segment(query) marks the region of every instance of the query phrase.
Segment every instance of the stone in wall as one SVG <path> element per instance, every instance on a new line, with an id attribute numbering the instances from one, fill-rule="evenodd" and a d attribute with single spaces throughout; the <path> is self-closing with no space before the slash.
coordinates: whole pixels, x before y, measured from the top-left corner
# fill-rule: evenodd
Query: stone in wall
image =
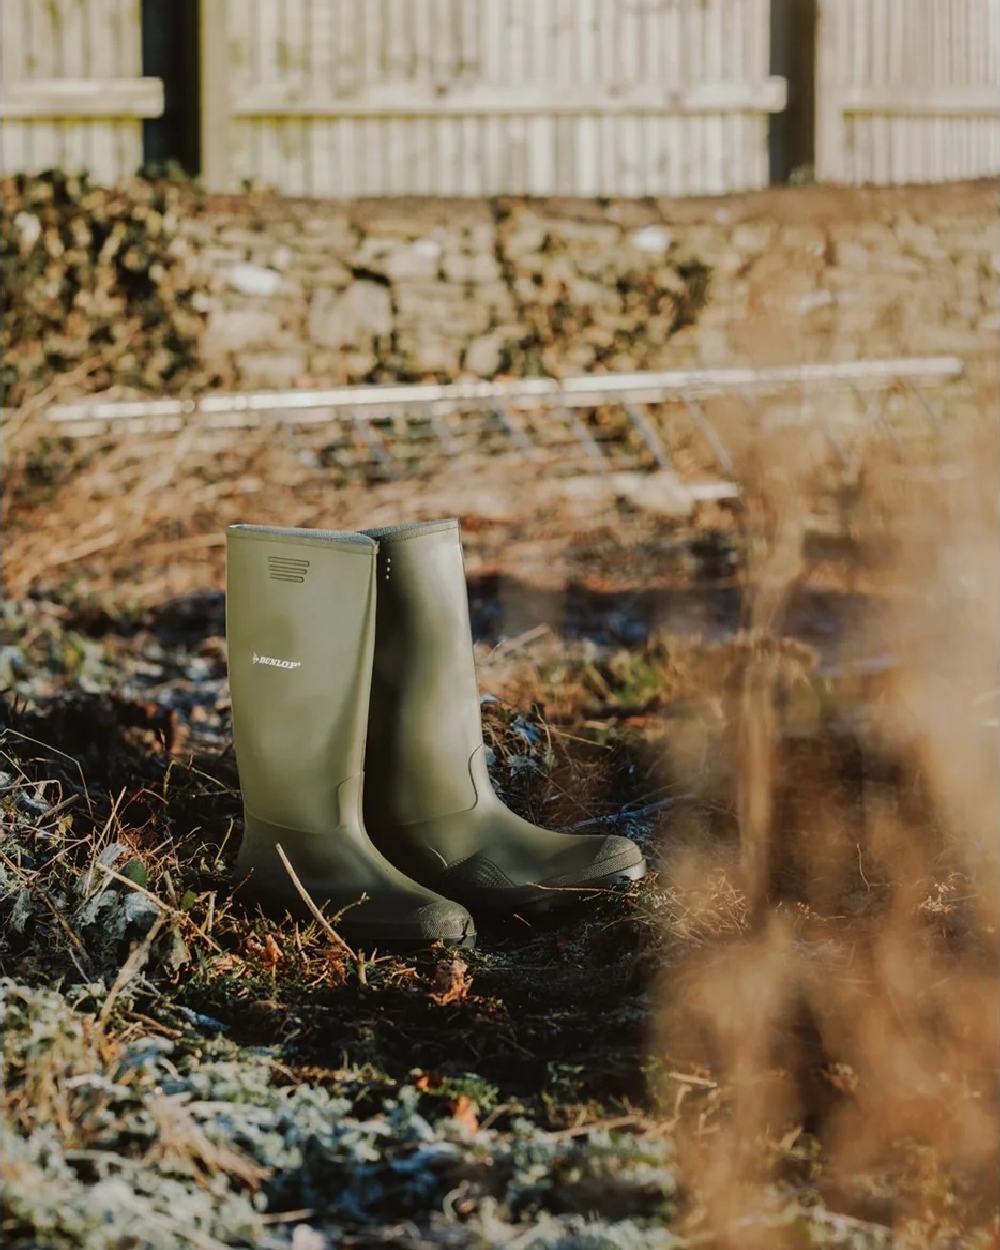
<path id="1" fill-rule="evenodd" d="M 487 285 L 494 286 L 502 281 L 502 275 L 495 256 L 488 249 L 476 252 L 462 251 L 449 251 L 443 256 L 442 267 L 444 279 L 449 282 L 464 285 Z"/>
<path id="2" fill-rule="evenodd" d="M 384 276 L 389 282 L 422 281 L 433 281 L 438 275 L 443 250 L 441 243 L 433 237 L 402 240 L 377 236 L 364 239 L 351 257 L 352 267 L 356 270 L 364 270 Z"/>
<path id="3" fill-rule="evenodd" d="M 391 296 L 387 285 L 369 280 L 356 280 L 343 291 L 324 289 L 315 292 L 311 300 L 308 317 L 308 336 L 311 342 L 323 347 L 363 349 L 379 339 L 388 339 L 392 333 L 394 324 Z"/>
<path id="4" fill-rule="evenodd" d="M 205 336 L 207 348 L 212 355 L 239 352 L 273 342 L 281 332 L 281 320 L 277 312 L 267 308 L 222 306 L 212 308 L 209 314 Z"/>
<path id="5" fill-rule="evenodd" d="M 294 386 L 308 386 L 310 381 L 308 371 L 308 354 L 304 348 L 272 351 L 259 351 L 248 356 L 242 368 L 241 379 L 243 385 L 254 388 L 279 389 Z"/>
<path id="6" fill-rule="evenodd" d="M 485 378 L 493 377 L 501 369 L 505 346 L 505 339 L 502 333 L 493 332 L 473 338 L 466 348 L 462 362 L 464 371 Z"/>

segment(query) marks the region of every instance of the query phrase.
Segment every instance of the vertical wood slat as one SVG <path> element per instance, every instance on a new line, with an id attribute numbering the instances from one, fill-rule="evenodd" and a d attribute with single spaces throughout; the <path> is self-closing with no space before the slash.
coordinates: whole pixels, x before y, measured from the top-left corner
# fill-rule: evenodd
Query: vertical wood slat
<path id="1" fill-rule="evenodd" d="M 23 9 L 25 0 L 6 0 L 0 8 L 0 84 L 5 88 L 12 85 L 23 77 L 25 65 L 26 26 Z M 22 120 L 5 122 L 0 128 L 0 169 L 4 173 L 30 168 L 31 162 L 28 127 Z"/>
<path id="2" fill-rule="evenodd" d="M 57 58 L 57 49 L 61 43 L 62 9 L 49 5 L 36 3 L 31 9 L 29 18 L 28 71 L 26 77 L 37 79 L 55 78 L 60 76 Z M 33 160 L 36 170 L 40 171 L 58 166 L 60 162 L 58 131 L 58 121 L 41 119 L 31 123 L 33 130 L 32 136 Z"/>
<path id="3" fill-rule="evenodd" d="M 317 91 L 332 80 L 333 72 L 334 37 L 333 18 L 330 5 L 322 0 L 306 0 L 305 22 L 309 49 L 305 69 L 306 89 L 311 92 Z M 328 194 L 335 176 L 334 167 L 337 162 L 336 123 L 328 123 L 320 119 L 310 119 L 306 122 L 308 143 L 308 190 L 310 194 Z"/>
<path id="4" fill-rule="evenodd" d="M 599 166 L 600 136 L 595 117 L 580 117 L 572 139 L 575 144 L 576 167 L 575 172 L 575 191 L 581 195 L 597 196 L 600 183 Z M 592 82 L 597 64 L 596 39 L 598 0 L 577 0 L 576 29 L 573 70 L 573 82 L 577 85 Z"/>
<path id="5" fill-rule="evenodd" d="M 69 0 L 65 6 L 60 70 L 65 77 L 82 78 L 87 77 L 87 17 L 85 0 Z M 89 127 L 84 123 L 72 120 L 62 122 L 62 147 L 60 163 L 68 172 L 81 173 L 91 166 L 89 135 Z"/>
<path id="6" fill-rule="evenodd" d="M 114 75 L 121 45 L 110 28 L 112 13 L 109 0 L 99 0 L 94 4 L 88 4 L 85 9 L 86 39 L 86 56 L 89 72 L 97 78 Z M 90 172 L 99 183 L 110 183 L 125 170 L 118 169 L 119 154 L 115 144 L 115 135 L 108 124 L 100 123 L 90 130 Z"/>
<path id="7" fill-rule="evenodd" d="M 230 0 L 201 4 L 199 30 L 201 53 L 200 75 L 202 175 L 207 185 L 213 189 L 237 185 L 243 172 L 233 151 L 230 100 L 230 90 L 236 90 L 247 81 L 243 60 L 249 51 L 237 43 L 229 12 Z"/>
<path id="8" fill-rule="evenodd" d="M 303 92 L 306 83 L 310 52 L 307 23 L 306 0 L 284 0 L 282 19 L 276 36 L 276 74 L 297 93 Z M 287 192 L 297 195 L 305 194 L 311 179 L 309 166 L 311 153 L 307 149 L 308 118 L 298 117 L 279 136 L 279 159 L 282 176 L 282 186 Z"/>
<path id="9" fill-rule="evenodd" d="M 142 73 L 142 0 L 127 0 L 117 15 L 118 28 L 119 64 L 123 66 L 125 77 L 140 77 Z M 120 121 L 116 124 L 118 143 L 119 167 L 127 175 L 135 174 L 143 164 L 143 139 L 141 122 L 129 124 Z"/>

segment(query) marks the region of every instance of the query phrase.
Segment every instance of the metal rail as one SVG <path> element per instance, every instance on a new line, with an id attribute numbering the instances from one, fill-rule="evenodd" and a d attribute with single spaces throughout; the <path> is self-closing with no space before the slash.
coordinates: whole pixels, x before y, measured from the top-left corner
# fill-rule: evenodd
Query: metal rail
<path id="1" fill-rule="evenodd" d="M 196 399 L 126 400 L 91 400 L 51 406 L 45 416 L 65 436 L 85 437 L 107 432 L 111 426 L 148 422 L 148 429 L 165 431 L 201 417 L 210 428 L 249 427 L 266 420 L 283 420 L 294 424 L 323 423 L 347 413 L 352 418 L 391 412 L 423 413 L 432 417 L 457 412 L 487 411 L 502 414 L 502 423 L 509 423 L 511 410 L 553 406 L 565 409 L 593 408 L 607 403 L 659 403 L 669 399 L 736 392 L 761 394 L 796 387 L 808 388 L 845 384 L 864 389 L 879 389 L 905 380 L 944 381 L 960 377 L 965 369 L 960 358 L 945 356 L 804 364 L 758 368 L 707 369 L 586 375 L 562 379 L 542 378 L 432 385 L 370 386 L 208 394 Z"/>
<path id="2" fill-rule="evenodd" d="M 725 397 L 769 416 L 771 431 L 815 423 L 824 429 L 833 454 L 844 464 L 852 462 L 851 431 L 875 431 L 899 448 L 900 439 L 887 413 L 900 414 L 908 433 L 940 435 L 943 421 L 925 391 L 963 377 L 964 363 L 956 357 L 926 357 L 750 368 L 688 370 L 431 385 L 218 393 L 187 399 L 109 401 L 98 399 L 47 408 L 45 418 L 55 436 L 72 439 L 134 440 L 136 454 L 156 454 L 146 439 L 183 433 L 195 451 L 227 450 L 239 431 L 278 431 L 293 442 L 300 459 L 323 473 L 370 480 L 427 475 L 455 457 L 544 463 L 561 475 L 627 470 L 673 472 L 681 454 L 687 479 L 708 473 L 731 483 L 737 468 L 722 428 L 733 429 Z M 754 404 L 766 395 L 767 409 Z"/>

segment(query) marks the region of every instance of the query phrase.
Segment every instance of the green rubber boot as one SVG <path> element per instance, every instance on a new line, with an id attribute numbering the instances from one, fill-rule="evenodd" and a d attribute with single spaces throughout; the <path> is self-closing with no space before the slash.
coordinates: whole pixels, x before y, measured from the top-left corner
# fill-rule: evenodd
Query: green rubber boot
<path id="1" fill-rule="evenodd" d="M 538 828 L 510 811 L 497 797 L 490 782 L 485 755 L 458 521 L 446 521 L 365 531 L 379 543 L 376 636 L 364 806 L 366 823 L 378 848 L 415 879 L 470 908 L 526 913 L 570 903 L 599 889 L 642 878 L 646 868 L 640 849 L 629 839 L 619 836 L 565 834 Z"/>
<path id="2" fill-rule="evenodd" d="M 363 774 L 375 624 L 377 543 L 364 535 L 240 525 L 227 530 L 227 639 L 235 750 L 245 808 L 245 832 L 237 867 L 245 881 L 239 896 L 276 917 L 288 913 L 308 921 L 311 914 L 276 851 L 279 844 L 309 897 L 330 917 L 349 907 L 338 927 L 346 941 L 364 946 L 422 946 L 441 939 L 451 944 L 472 945 L 475 929 L 465 908 L 412 881 L 378 852 L 366 834 L 362 816 Z"/>

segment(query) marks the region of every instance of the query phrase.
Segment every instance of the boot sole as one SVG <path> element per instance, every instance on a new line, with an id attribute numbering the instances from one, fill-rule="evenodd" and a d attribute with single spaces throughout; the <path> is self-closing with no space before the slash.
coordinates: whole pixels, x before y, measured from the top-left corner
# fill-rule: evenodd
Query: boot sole
<path id="1" fill-rule="evenodd" d="M 439 934 L 410 934 L 372 929 L 362 929 L 346 924 L 334 929 L 347 945 L 354 949 L 367 950 L 375 949 L 392 953 L 414 953 L 430 949 L 438 943 L 453 949 L 472 950 L 476 948 L 477 936 L 474 927 L 458 937 Z M 246 887 L 232 895 L 233 906 L 250 919 L 257 913 L 277 922 L 290 918 L 299 923 L 316 923 L 315 918 L 297 899 L 289 898 L 282 907 L 268 906 L 266 900 L 251 893 Z"/>
<path id="2" fill-rule="evenodd" d="M 364 937 L 353 937 L 349 934 L 344 935 L 345 939 L 352 948 L 362 951 L 378 950 L 380 952 L 396 954 L 415 954 L 432 949 L 438 943 L 449 949 L 468 951 L 475 950 L 477 943 L 477 935 L 473 932 L 455 940 L 443 937 L 403 939 L 401 938 L 368 936 Z"/>

